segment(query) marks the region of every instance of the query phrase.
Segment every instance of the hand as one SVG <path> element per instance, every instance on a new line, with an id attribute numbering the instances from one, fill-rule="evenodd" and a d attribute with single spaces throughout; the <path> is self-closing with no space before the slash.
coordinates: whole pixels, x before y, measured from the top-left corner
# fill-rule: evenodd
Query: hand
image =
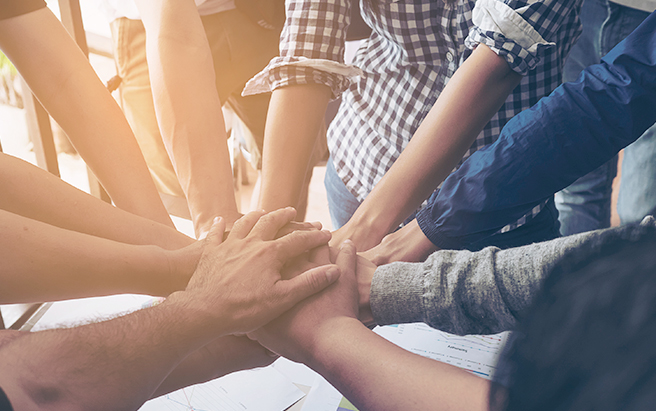
<path id="1" fill-rule="evenodd" d="M 416 219 L 395 232 L 384 237 L 381 244 L 361 254 L 376 265 L 382 265 L 397 261 L 412 262 L 423 262 L 432 253 L 439 250 L 424 234 Z"/>
<path id="2" fill-rule="evenodd" d="M 183 290 L 187 287 L 189 280 L 196 269 L 206 243 L 205 239 L 194 242 L 190 245 L 179 250 L 165 251 L 164 254 L 168 260 L 169 269 L 168 276 L 162 279 L 153 292 L 156 295 L 166 296 L 176 291 Z M 314 231 L 321 230 L 321 223 L 317 222 L 299 222 L 291 221 L 281 228 L 276 234 L 275 238 L 277 239 L 296 231 Z M 225 241 L 230 232 L 226 231 L 222 237 L 222 241 Z M 320 265 L 316 265 L 310 268 L 318 267 Z M 324 264 L 332 263 L 329 261 Z"/>
<path id="3" fill-rule="evenodd" d="M 220 335 L 249 332 L 272 320 L 300 301 L 325 288 L 339 277 L 339 271 L 334 265 L 323 265 L 289 279 L 282 279 L 280 270 L 287 261 L 311 249 L 327 243 L 330 238 L 330 232 L 317 230 L 305 231 L 296 231 L 275 240 L 276 233 L 296 216 L 295 209 L 287 208 L 268 213 L 252 212 L 237 221 L 226 241 L 222 243 L 224 223 L 220 218 L 210 231 L 198 266 L 185 291 L 179 294 L 175 293 L 169 298 L 173 303 L 182 299 L 185 305 L 196 310 L 200 320 L 215 324 L 214 330 Z"/>
<path id="4" fill-rule="evenodd" d="M 325 333 L 332 333 L 332 324 L 343 319 L 354 320 L 358 315 L 358 300 L 357 281 L 355 275 L 356 256 L 355 248 L 351 242 L 347 241 L 342 246 L 337 258 L 337 264 L 341 273 L 339 280 L 324 291 L 299 304 L 287 313 L 269 324 L 249 334 L 250 338 L 255 339 L 270 350 L 295 361 L 306 363 L 314 356 L 313 348 Z M 322 256 L 326 255 L 325 250 L 321 250 Z"/>
<path id="5" fill-rule="evenodd" d="M 214 224 L 214 216 L 210 219 L 200 221 L 200 220 L 196 223 L 197 228 L 196 231 L 198 240 L 202 240 L 206 238 Z M 236 221 L 242 218 L 244 215 L 238 212 L 225 212 L 221 214 L 221 216 L 225 223 L 225 230 L 229 233 Z"/>
<path id="6" fill-rule="evenodd" d="M 369 227 L 357 223 L 356 218 L 352 218 L 345 225 L 332 233 L 332 238 L 330 242 L 331 247 L 336 247 L 341 244 L 346 240 L 349 239 L 353 242 L 355 246 L 360 252 L 368 250 L 379 244 L 386 232 L 379 235 L 376 234 L 374 230 Z"/>

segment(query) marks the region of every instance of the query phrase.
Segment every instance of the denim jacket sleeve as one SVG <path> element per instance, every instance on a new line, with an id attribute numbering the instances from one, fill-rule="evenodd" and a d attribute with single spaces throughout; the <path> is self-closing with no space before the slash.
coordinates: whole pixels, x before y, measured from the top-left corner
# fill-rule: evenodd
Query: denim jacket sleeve
<path id="1" fill-rule="evenodd" d="M 418 213 L 417 220 L 424 234 L 437 246 L 444 249 L 458 249 L 495 234 L 499 229 L 521 217 L 558 191 L 610 159 L 620 150 L 634 141 L 656 121 L 656 14 L 652 13 L 632 34 L 619 44 L 598 64 L 585 69 L 576 82 L 563 84 L 533 107 L 517 115 L 505 126 L 496 142 L 470 156 L 460 168 L 446 179 L 441 189 L 430 198 L 428 206 Z"/>

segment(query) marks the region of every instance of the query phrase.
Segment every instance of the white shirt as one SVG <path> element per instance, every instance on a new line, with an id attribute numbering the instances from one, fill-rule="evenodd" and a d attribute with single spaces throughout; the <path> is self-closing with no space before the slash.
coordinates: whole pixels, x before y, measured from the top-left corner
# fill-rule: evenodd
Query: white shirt
<path id="1" fill-rule="evenodd" d="M 140 20 L 141 18 L 136 5 L 133 0 L 98 0 L 100 7 L 107 18 L 110 22 L 118 18 L 123 17 L 131 19 Z M 194 0 L 197 6 L 200 15 L 206 15 L 218 13 L 224 11 L 230 10 L 235 8 L 234 0 Z"/>

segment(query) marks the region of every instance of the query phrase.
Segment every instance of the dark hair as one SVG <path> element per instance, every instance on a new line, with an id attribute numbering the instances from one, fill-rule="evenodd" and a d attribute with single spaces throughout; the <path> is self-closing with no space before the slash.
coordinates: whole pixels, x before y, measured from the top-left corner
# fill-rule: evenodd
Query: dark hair
<path id="1" fill-rule="evenodd" d="M 606 257 L 582 259 L 575 254 L 569 255 L 558 264 L 545 282 L 543 289 L 519 327 L 520 335 L 500 365 L 512 378 L 506 395 L 499 395 L 499 389 L 492 388 L 490 399 L 491 408 L 513 411 L 542 410 L 600 411 L 611 410 L 631 411 L 656 409 L 656 236 L 652 227 L 633 227 L 637 233 L 633 237 L 617 239 L 604 245 L 600 255 Z"/>

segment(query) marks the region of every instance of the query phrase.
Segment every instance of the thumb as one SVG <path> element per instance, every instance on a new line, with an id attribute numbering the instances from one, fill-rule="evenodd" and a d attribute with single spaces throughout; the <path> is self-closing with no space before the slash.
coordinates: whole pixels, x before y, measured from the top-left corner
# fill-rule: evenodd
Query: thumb
<path id="1" fill-rule="evenodd" d="M 225 229 L 226 224 L 223 218 L 218 216 L 214 218 L 213 223 L 206 235 L 206 240 L 209 244 L 220 245 L 223 241 L 223 236 Z"/>
<path id="2" fill-rule="evenodd" d="M 283 295 L 289 305 L 292 306 L 308 297 L 321 291 L 336 281 L 340 275 L 340 269 L 334 265 L 326 265 L 311 269 L 289 280 L 283 280 L 278 283 L 280 287 L 280 294 Z"/>

